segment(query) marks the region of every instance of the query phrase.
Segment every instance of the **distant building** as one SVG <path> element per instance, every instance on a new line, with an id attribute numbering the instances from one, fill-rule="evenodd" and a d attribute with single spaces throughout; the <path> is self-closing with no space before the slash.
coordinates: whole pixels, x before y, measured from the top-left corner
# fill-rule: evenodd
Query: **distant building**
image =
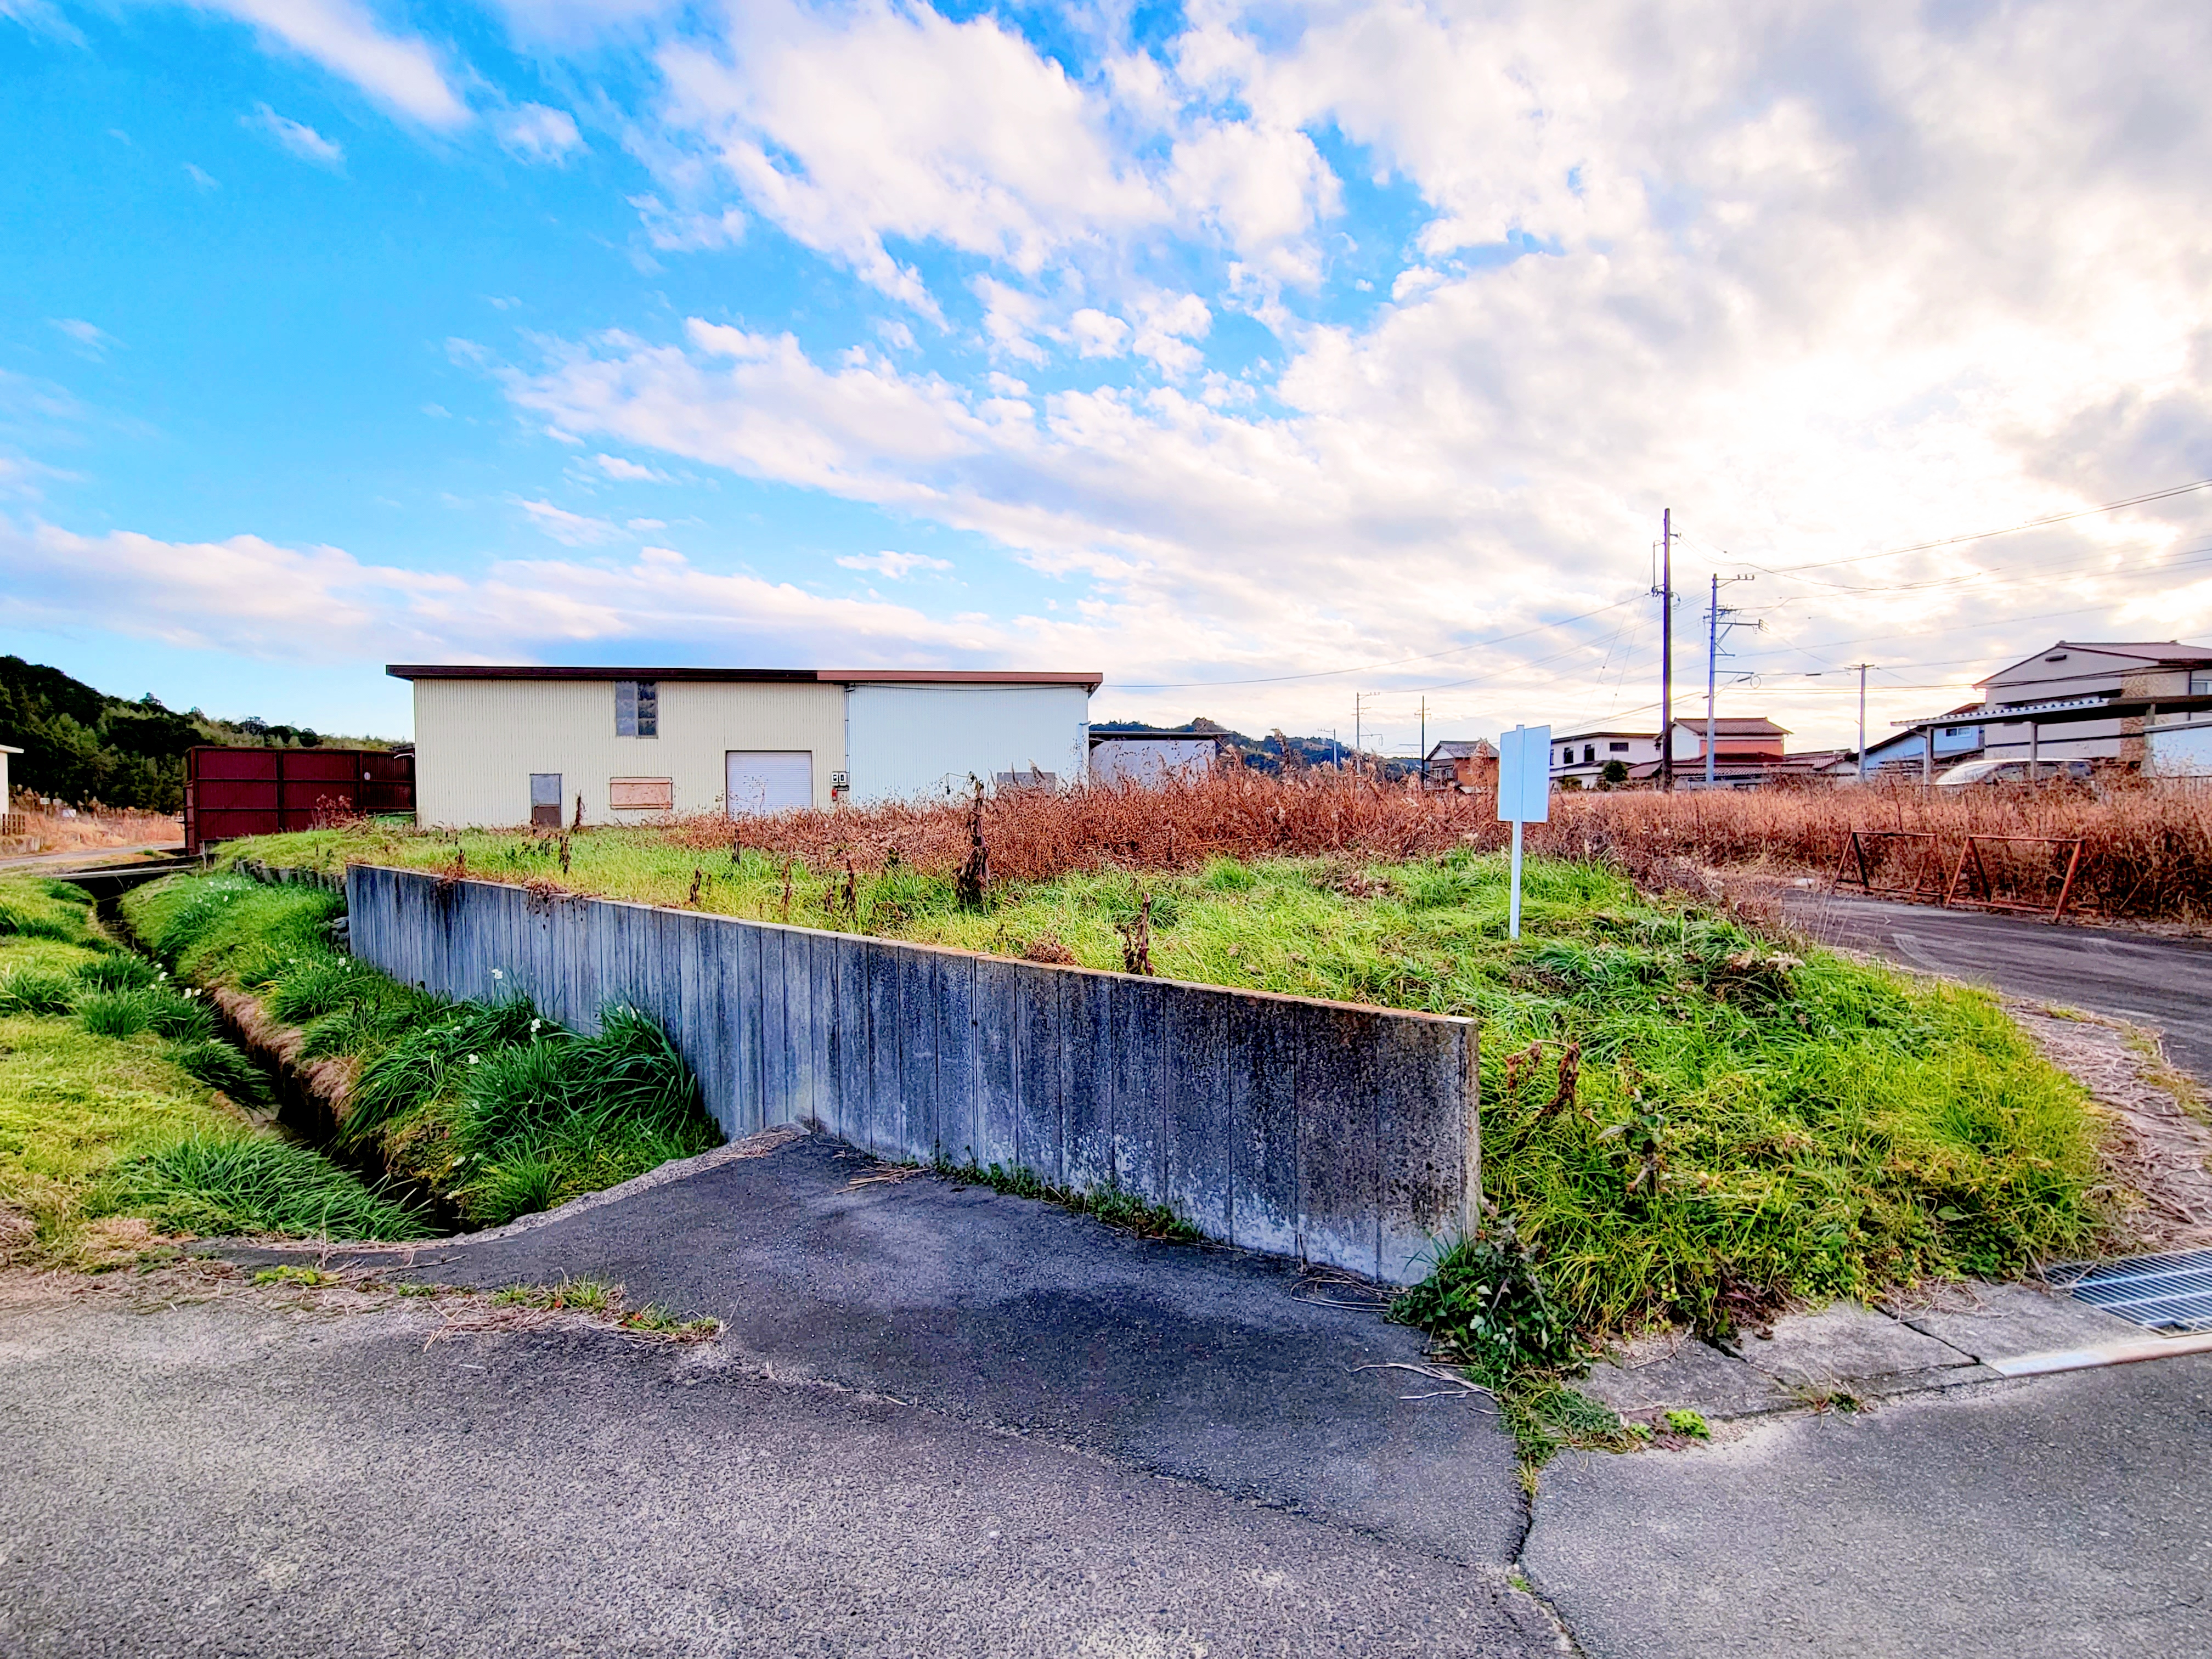
<path id="1" fill-rule="evenodd" d="M 1917 774 L 1929 768 L 1928 743 L 1922 733 L 1915 730 L 1868 744 L 1866 769 L 1869 778 L 1884 770 Z M 1932 765 L 1933 770 L 1983 757 L 1984 728 L 1978 721 L 1964 720 L 1957 724 L 1936 726 Z M 1954 715 L 1973 715 L 1983 707 L 1978 699 L 1948 712 Z"/>
<path id="2" fill-rule="evenodd" d="M 1174 779 L 1194 780 L 1204 775 L 1216 762 L 1219 746 L 1218 739 L 1208 734 L 1188 732 L 1122 731 L 1093 729 L 1090 734 L 1090 777 L 1094 783 L 1155 787 Z"/>
<path id="3" fill-rule="evenodd" d="M 9 757 L 24 751 L 20 748 L 0 744 L 0 813 L 4 813 L 10 810 L 11 796 L 9 766 Z"/>
<path id="4" fill-rule="evenodd" d="M 851 671 L 400 665 L 386 672 L 414 684 L 417 820 L 440 826 L 632 823 L 670 813 L 743 815 L 834 804 L 957 794 L 974 779 L 1014 775 L 1018 787 L 1083 778 L 1087 766 L 1089 698 L 1102 678 L 1095 673 L 890 670 Z"/>
<path id="5" fill-rule="evenodd" d="M 1555 785 L 1572 778 L 1582 787 L 1595 787 L 1607 763 L 1619 760 L 1630 769 L 1632 777 L 1639 767 L 1647 767 L 1656 773 L 1660 750 L 1657 733 L 1652 731 L 1607 729 L 1585 731 L 1555 738 L 1553 747 L 1552 776 Z M 1679 765 L 1686 751 L 1683 737 L 1677 727 L 1676 754 Z"/>
<path id="6" fill-rule="evenodd" d="M 1443 788 L 1496 787 L 1497 747 L 1485 739 L 1441 740 L 1431 747 L 1422 762 L 1422 778 L 1425 787 Z"/>
<path id="7" fill-rule="evenodd" d="M 2138 643 L 2061 641 L 1978 683 L 1992 713 L 2082 699 L 2212 695 L 2212 648 L 2173 641 Z M 2036 732 L 2033 745 L 2039 760 L 2142 760 L 2142 722 L 2112 719 L 2048 725 Z M 1990 720 L 1985 725 L 1982 758 L 2027 761 L 2031 750 L 2030 724 Z"/>

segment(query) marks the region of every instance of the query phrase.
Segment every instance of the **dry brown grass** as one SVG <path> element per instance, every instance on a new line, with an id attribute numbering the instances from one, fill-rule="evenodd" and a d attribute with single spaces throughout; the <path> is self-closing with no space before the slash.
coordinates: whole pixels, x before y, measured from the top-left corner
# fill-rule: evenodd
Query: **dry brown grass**
<path id="1" fill-rule="evenodd" d="M 1904 830 L 1933 834 L 1935 861 L 1948 876 L 1968 835 L 2081 837 L 2085 859 L 2074 902 L 2079 908 L 2197 922 L 2212 920 L 2212 789 L 2191 785 L 2130 786 L 2099 793 L 2072 784 L 1940 791 L 1914 784 L 1739 793 L 1626 792 L 1555 796 L 1550 823 L 1528 828 L 1532 854 L 1608 862 L 1649 887 L 1707 890 L 1709 871 L 1832 872 L 1850 830 Z M 992 883 L 1041 881 L 1085 870 L 1187 870 L 1215 857 L 1336 856 L 1376 861 L 1432 856 L 1462 845 L 1496 850 L 1508 840 L 1489 794 L 1430 793 L 1324 773 L 1277 777 L 1231 768 L 1161 788 L 1094 787 L 1060 793 L 1006 793 L 983 805 Z M 969 853 L 968 806 L 957 803 L 800 811 L 740 822 L 706 816 L 671 821 L 665 832 L 684 845 L 724 850 L 733 842 L 823 871 L 852 864 L 866 872 L 901 862 L 933 873 L 956 871 Z M 1987 853 L 1992 875 L 2011 896 L 2045 898 L 2059 863 L 2047 849 L 1995 848 Z"/>
<path id="2" fill-rule="evenodd" d="M 0 850 L 10 854 L 106 849 L 140 846 L 181 846 L 184 839 L 181 821 L 174 815 L 96 809 L 74 811 L 68 818 L 61 816 L 62 809 L 46 809 L 21 805 L 26 798 L 18 796 L 18 809 L 7 816 L 11 831 L 20 819 L 21 834 L 10 834 L 0 846 Z"/>

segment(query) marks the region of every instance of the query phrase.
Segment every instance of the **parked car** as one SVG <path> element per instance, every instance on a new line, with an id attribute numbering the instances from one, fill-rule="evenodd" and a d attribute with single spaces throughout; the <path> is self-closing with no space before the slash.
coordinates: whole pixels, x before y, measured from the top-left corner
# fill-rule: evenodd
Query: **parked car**
<path id="1" fill-rule="evenodd" d="M 1962 763 L 1947 769 L 1934 780 L 1937 787 L 1956 787 L 1977 785 L 2026 782 L 2028 779 L 2028 763 L 2023 760 L 1980 759 Z M 2042 781 L 2063 778 L 2087 782 L 2093 774 L 2092 762 L 2080 759 L 2040 761 L 2037 766 L 2037 778 Z"/>

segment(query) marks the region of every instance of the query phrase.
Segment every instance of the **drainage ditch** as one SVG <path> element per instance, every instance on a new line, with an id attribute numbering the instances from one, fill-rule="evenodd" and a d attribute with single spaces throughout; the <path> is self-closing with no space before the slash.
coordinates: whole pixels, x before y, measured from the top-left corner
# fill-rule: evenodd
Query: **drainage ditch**
<path id="1" fill-rule="evenodd" d="M 450 1198 L 410 1175 L 392 1169 L 375 1152 L 342 1145 L 337 1133 L 348 1068 L 340 1061 L 301 1060 L 297 1057 L 298 1034 L 268 1022 L 253 1000 L 243 994 L 216 989 L 207 997 L 223 1036 L 240 1050 L 264 1075 L 275 1112 L 249 1114 L 295 1143 L 312 1149 L 419 1212 L 428 1224 L 446 1234 L 475 1230 Z M 143 957 L 153 960 L 121 913 L 121 885 L 96 898 L 96 915 L 114 936 Z M 142 880 L 166 872 L 152 872 Z"/>

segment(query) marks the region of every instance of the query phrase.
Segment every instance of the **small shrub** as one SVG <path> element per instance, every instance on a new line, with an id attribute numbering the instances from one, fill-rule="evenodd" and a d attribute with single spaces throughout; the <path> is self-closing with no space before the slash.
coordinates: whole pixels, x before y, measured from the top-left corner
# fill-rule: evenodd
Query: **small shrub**
<path id="1" fill-rule="evenodd" d="M 203 1234 L 272 1233 L 393 1241 L 425 1236 L 428 1230 L 413 1208 L 304 1147 L 264 1136 L 199 1134 L 118 1164 L 103 1185 L 98 1208 L 140 1213 L 164 1231 Z"/>
<path id="2" fill-rule="evenodd" d="M 119 991 L 145 989 L 155 986 L 162 977 L 161 970 L 145 957 L 126 951 L 118 951 L 86 961 L 73 970 L 72 977 L 89 990 Z"/>
<path id="3" fill-rule="evenodd" d="M 236 1047 L 218 1038 L 206 1037 L 177 1042 L 170 1054 L 178 1066 L 201 1084 L 226 1096 L 235 1103 L 249 1109 L 265 1109 L 271 1103 L 267 1079 L 258 1067 Z"/>
<path id="4" fill-rule="evenodd" d="M 94 1034 L 118 1039 L 128 1039 L 148 1029 L 152 1020 L 152 998 L 144 990 L 111 990 L 93 992 L 78 999 L 76 1012 L 87 1030 Z"/>
<path id="5" fill-rule="evenodd" d="M 0 1015 L 65 1015 L 74 1011 L 79 993 L 79 983 L 72 975 L 26 967 L 0 976 Z"/>
<path id="6" fill-rule="evenodd" d="M 1492 1221 L 1472 1238 L 1455 1240 L 1437 1253 L 1431 1275 L 1395 1300 L 1389 1316 L 1422 1329 L 1437 1346 L 1486 1368 L 1509 1372 L 1526 1367 L 1554 1368 L 1572 1362 L 1572 1332 L 1547 1296 L 1530 1254 L 1519 1239 L 1514 1220 L 1506 1218 Z"/>
<path id="7" fill-rule="evenodd" d="M 1669 1409 L 1664 1413 L 1664 1423 L 1670 1432 L 1697 1439 L 1710 1439 L 1710 1427 L 1705 1419 L 1698 1411 L 1685 1409 Z"/>

